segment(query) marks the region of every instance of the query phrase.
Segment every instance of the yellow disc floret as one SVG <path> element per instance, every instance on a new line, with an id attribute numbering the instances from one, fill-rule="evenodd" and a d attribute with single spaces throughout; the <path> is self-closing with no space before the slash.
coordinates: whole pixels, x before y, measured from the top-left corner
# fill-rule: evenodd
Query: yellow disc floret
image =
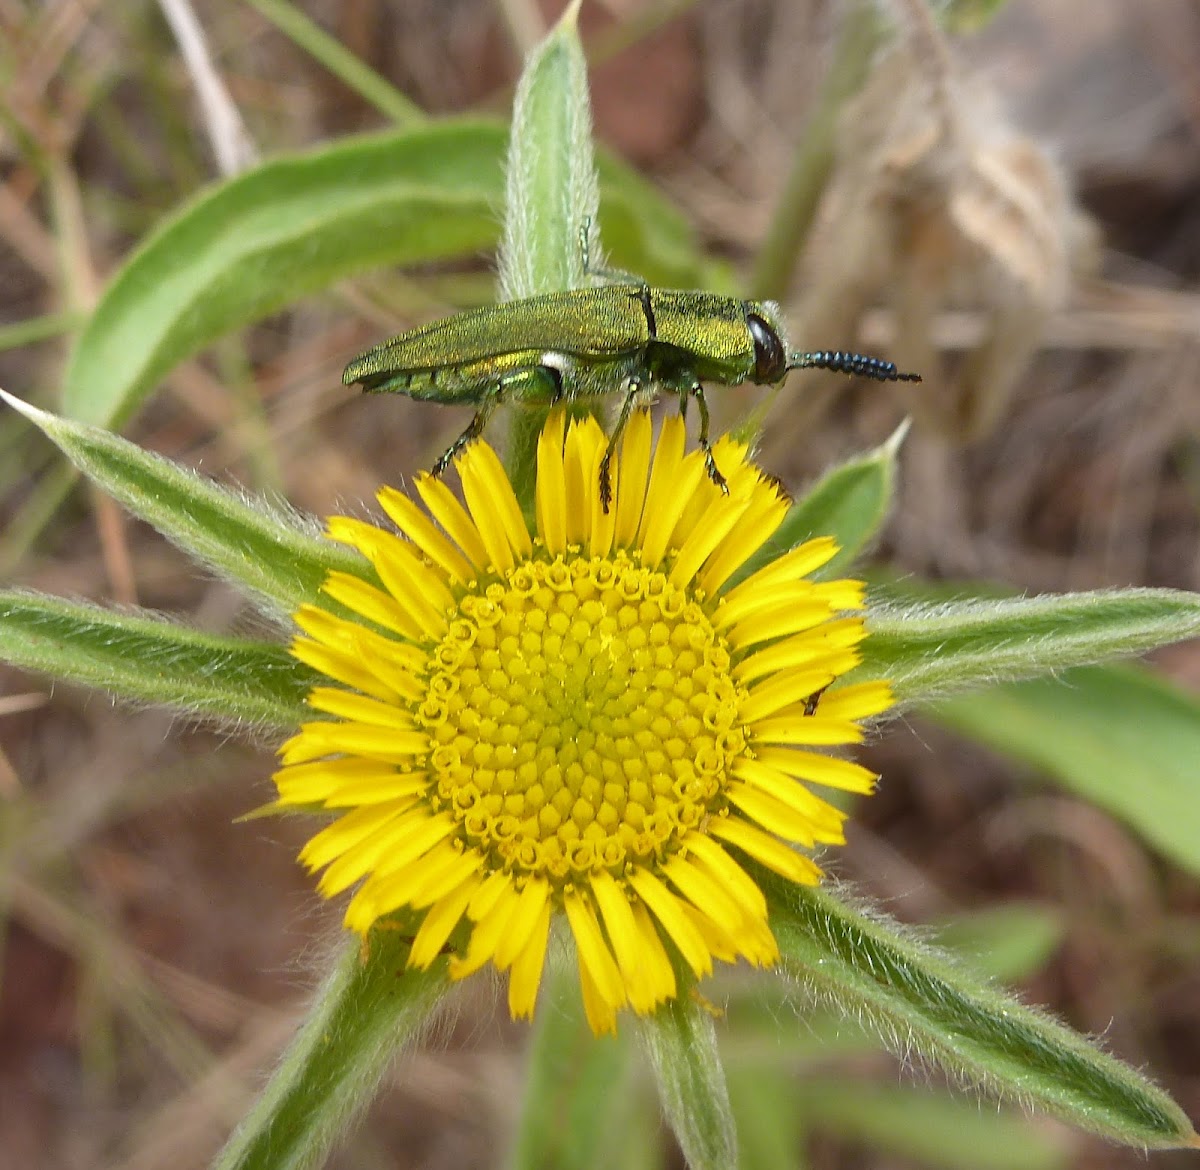
<path id="1" fill-rule="evenodd" d="M 544 875 L 557 885 L 584 880 L 600 867 L 620 878 L 631 863 L 652 864 L 677 850 L 684 836 L 722 809 L 724 784 L 746 742 L 737 720 L 739 691 L 731 676 L 729 650 L 698 604 L 659 571 L 647 570 L 622 551 L 608 557 L 531 559 L 507 573 L 503 582 L 468 592 L 457 605 L 457 617 L 434 653 L 427 700 L 418 708 L 416 721 L 430 736 L 430 804 L 454 815 L 463 845 L 477 849 L 488 867 L 522 875 Z"/>

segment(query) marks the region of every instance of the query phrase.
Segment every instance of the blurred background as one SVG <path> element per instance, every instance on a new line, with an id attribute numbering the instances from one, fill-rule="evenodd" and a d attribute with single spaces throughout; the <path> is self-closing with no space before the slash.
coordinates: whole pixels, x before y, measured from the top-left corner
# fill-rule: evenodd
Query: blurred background
<path id="1" fill-rule="evenodd" d="M 806 0 L 587 0 L 583 16 L 598 139 L 675 202 L 732 285 L 783 303 L 798 349 L 863 347 L 926 375 L 918 389 L 794 375 L 772 405 L 759 461 L 796 491 L 837 460 L 880 444 L 910 415 L 895 512 L 873 563 L 885 588 L 928 596 L 988 586 L 1025 593 L 1136 585 L 1200 589 L 1200 7 L 1189 0 L 1024 0 L 951 6 L 941 27 L 916 3 L 864 5 Z M 203 1167 L 243 1112 L 290 1032 L 336 938 L 339 907 L 321 904 L 295 860 L 305 823 L 232 820 L 270 797 L 271 749 L 0 667 L 0 863 L 4 908 L 0 1018 L 0 1167 Z M 903 921 L 946 924 L 947 940 L 1160 1082 L 1200 1119 L 1200 861 L 1200 650 L 1187 643 L 1154 656 L 1159 683 L 1113 671 L 1076 688 L 1015 689 L 906 718 L 865 751 L 884 784 L 858 811 L 836 874 Z M 209 0 L 0 2 L 0 386 L 54 410 L 68 348 L 110 277 L 142 237 L 204 185 L 264 158 L 387 124 L 382 115 L 297 44 L 286 15 L 304 13 L 428 114 L 506 114 L 522 57 L 560 7 L 526 0 Z M 174 369 L 123 433 L 206 473 L 326 515 L 428 466 L 465 423 L 466 413 L 388 396 L 358 398 L 339 384 L 344 362 L 391 332 L 493 295 L 493 257 L 413 273 L 380 272 L 302 301 Z M 779 1112 L 742 1126 L 748 1166 L 1135 1167 L 1144 1157 L 995 1107 L 918 1070 L 916 1088 L 891 1057 L 789 999 L 765 1001 L 736 978 L 721 987 L 736 1099 L 749 1110 L 762 1071 L 787 1078 Z M 4 584 L 168 612 L 204 629 L 266 632 L 243 599 L 85 488 L 41 515 L 37 488 L 62 459 L 10 411 L 0 415 L 0 548 Z M 425 1049 L 404 1061 L 335 1166 L 496 1166 L 519 1105 L 525 1027 L 512 1026 L 482 979 L 470 985 Z M 709 397 L 722 423 L 768 403 L 766 391 L 748 386 Z"/>

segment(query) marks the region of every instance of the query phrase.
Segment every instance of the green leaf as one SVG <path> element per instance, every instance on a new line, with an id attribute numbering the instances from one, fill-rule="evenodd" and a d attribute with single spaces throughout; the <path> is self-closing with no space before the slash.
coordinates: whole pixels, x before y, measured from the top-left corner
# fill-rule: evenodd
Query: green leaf
<path id="1" fill-rule="evenodd" d="M 104 430 L 51 415 L 0 392 L 0 397 L 37 425 L 82 472 L 131 511 L 213 570 L 264 600 L 282 621 L 302 603 L 314 601 L 327 574 L 334 569 L 364 575 L 367 563 L 354 551 L 320 536 L 318 523 L 289 510 L 226 488 Z"/>
<path id="2" fill-rule="evenodd" d="M 940 702 L 927 712 L 944 725 L 1048 773 L 1070 791 L 1105 810 L 1136 830 L 1146 841 L 1192 873 L 1200 874 L 1200 785 L 1196 771 L 1200 753 L 1200 702 L 1172 685 L 1134 667 L 1076 669 L 1057 679 L 1027 681 Z"/>
<path id="3" fill-rule="evenodd" d="M 228 723 L 252 725 L 263 730 L 290 731 L 311 714 L 304 701 L 316 678 L 280 644 L 213 636 L 195 631 L 143 612 L 110 611 L 97 606 L 18 591 L 0 591 L 0 658 L 18 667 L 77 684 L 99 688 L 125 700 L 153 704 Z"/>
<path id="4" fill-rule="evenodd" d="M 579 0 L 569 5 L 555 28 L 529 53 L 516 91 L 506 165 L 507 183 L 504 234 L 499 260 L 500 300 L 508 301 L 587 286 L 590 282 L 583 252 L 599 253 L 598 184 L 591 133 L 591 113 L 585 60 L 577 29 Z M 531 403 L 510 412 L 509 475 L 527 518 L 533 518 L 537 443 L 551 408 L 549 404 Z"/>
<path id="5" fill-rule="evenodd" d="M 327 1154 L 357 1115 L 370 1103 L 379 1082 L 395 1059 L 421 1036 L 448 985 L 444 960 L 425 972 L 405 968 L 410 944 L 398 932 L 379 930 L 371 934 L 369 958 L 363 960 L 357 940 L 347 946 L 291 1046 L 284 1054 L 264 1092 L 215 1161 L 212 1170 L 304 1170 L 324 1164 Z"/>
<path id="6" fill-rule="evenodd" d="M 926 1166 L 970 1170 L 1052 1170 L 1069 1164 L 1064 1141 L 1033 1127 L 1025 1117 L 981 1110 L 976 1102 L 907 1086 L 871 1084 L 860 1079 L 828 1076 L 809 1079 L 795 1095 L 794 1107 L 800 1118 L 818 1133 L 831 1134 Z"/>
<path id="7" fill-rule="evenodd" d="M 577 28 L 579 0 L 573 0 L 554 29 L 529 53 L 516 91 L 507 159 L 507 186 L 504 238 L 500 258 L 501 300 L 509 301 L 587 285 L 580 235 L 586 228 L 590 240 L 596 240 L 599 193 L 591 136 L 591 115 L 585 59 Z"/>
<path id="8" fill-rule="evenodd" d="M 840 574 L 873 543 L 889 513 L 893 496 L 898 452 L 909 427 L 904 422 L 887 441 L 874 450 L 831 469 L 794 503 L 780 526 L 767 543 L 734 574 L 730 587 L 809 538 L 816 536 L 833 536 L 839 544 L 839 552 L 820 571 L 819 576 L 827 580 Z"/>
<path id="9" fill-rule="evenodd" d="M 795 1010 L 790 987 L 773 980 L 748 981 L 735 976 L 717 976 L 704 988 L 727 1009 L 729 1024 L 722 1037 L 722 1050 L 729 1063 L 762 1065 L 766 1060 L 779 1069 L 828 1064 L 832 1060 L 851 1058 L 876 1050 L 876 1038 L 855 1023 L 818 1008 L 805 1012 L 803 1028 L 780 1031 L 780 1020 Z M 933 924 L 936 942 L 988 977 L 1008 981 L 1020 979 L 1040 970 L 1063 938 L 1064 926 L 1061 914 L 1051 906 L 1009 903 L 943 918 Z M 739 1121 L 739 1135 L 744 1139 L 746 1133 Z"/>
<path id="10" fill-rule="evenodd" d="M 638 1018 L 640 1038 L 656 1079 L 660 1103 L 690 1170 L 726 1170 L 737 1165 L 737 1138 L 712 1017 L 692 996 L 683 993 L 660 1007 L 653 1015 Z"/>
<path id="11" fill-rule="evenodd" d="M 390 263 L 415 263 L 484 250 L 494 237 L 493 208 L 500 180 L 495 128 L 465 122 L 421 127 L 338 143 L 299 155 L 268 161 L 208 190 L 157 229 L 129 260 L 106 291 L 71 358 L 64 385 L 64 408 L 73 417 L 104 425 L 119 426 L 166 371 L 214 339 L 355 272 Z"/>
<path id="12" fill-rule="evenodd" d="M 871 603 L 860 675 L 888 678 L 901 702 L 928 701 L 982 685 L 1052 673 L 1122 655 L 1138 654 L 1159 646 L 1200 635 L 1200 595 L 1166 589 L 1133 589 L 1010 599 L 977 598 L 931 606 Z"/>
<path id="13" fill-rule="evenodd" d="M 504 191 L 502 169 L 507 128 L 500 121 L 448 120 L 354 139 L 269 161 L 212 187 L 177 212 L 143 242 L 111 282 L 76 345 L 67 370 L 63 394 L 65 412 L 84 421 L 115 427 L 128 418 L 166 372 L 217 338 L 346 277 L 386 265 L 423 263 L 474 255 L 494 246 Z M 696 283 L 703 274 L 684 219 L 625 168 L 611 163 L 605 167 L 604 220 L 611 209 L 619 252 L 659 282 Z"/>
<path id="14" fill-rule="evenodd" d="M 768 874 L 760 880 L 769 888 L 772 926 L 781 947 L 784 969 L 813 993 L 852 1018 L 873 1026 L 885 1041 L 910 1057 L 915 1055 L 942 1065 L 950 1074 L 1059 1117 L 1072 1124 L 1127 1144 L 1152 1147 L 1188 1146 L 1198 1141 L 1187 1118 L 1171 1099 L 1135 1071 L 1091 1045 L 1085 1038 L 992 986 L 944 953 L 904 936 L 897 924 L 855 909 L 821 889 L 794 886 Z"/>

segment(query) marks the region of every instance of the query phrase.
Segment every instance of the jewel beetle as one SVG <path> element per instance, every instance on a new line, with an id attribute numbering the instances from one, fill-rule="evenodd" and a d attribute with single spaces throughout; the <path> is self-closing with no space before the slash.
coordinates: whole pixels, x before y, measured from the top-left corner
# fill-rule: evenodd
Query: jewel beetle
<path id="1" fill-rule="evenodd" d="M 469 404 L 477 408 L 470 424 L 432 467 L 434 476 L 442 473 L 457 453 L 481 434 L 494 409 L 508 398 L 545 404 L 621 393 L 624 399 L 600 468 L 600 492 L 605 512 L 611 503 L 611 459 L 633 407 L 658 391 L 678 394 L 681 413 L 694 397 L 700 414 L 699 440 L 710 479 L 725 492 L 729 490 L 712 454 L 704 382 L 732 386 L 748 381 L 764 385 L 778 384 L 794 369 L 819 368 L 881 381 L 920 381 L 920 375 L 900 372 L 892 362 L 852 352 L 832 351 L 792 352 L 787 345 L 779 307 L 771 301 L 741 300 L 704 291 L 659 289 L 643 283 L 616 283 L 552 293 L 474 309 L 409 330 L 361 354 L 344 369 L 343 382 L 373 392 L 393 392 L 445 404 Z"/>

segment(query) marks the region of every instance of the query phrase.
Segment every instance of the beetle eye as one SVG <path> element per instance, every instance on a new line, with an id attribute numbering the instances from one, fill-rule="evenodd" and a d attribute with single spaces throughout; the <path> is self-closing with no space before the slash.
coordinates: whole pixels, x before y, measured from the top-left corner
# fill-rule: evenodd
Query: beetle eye
<path id="1" fill-rule="evenodd" d="M 754 343 L 755 351 L 754 381 L 759 384 L 772 384 L 780 381 L 787 372 L 786 359 L 781 338 L 774 328 L 756 314 L 747 314 L 746 322 Z"/>

